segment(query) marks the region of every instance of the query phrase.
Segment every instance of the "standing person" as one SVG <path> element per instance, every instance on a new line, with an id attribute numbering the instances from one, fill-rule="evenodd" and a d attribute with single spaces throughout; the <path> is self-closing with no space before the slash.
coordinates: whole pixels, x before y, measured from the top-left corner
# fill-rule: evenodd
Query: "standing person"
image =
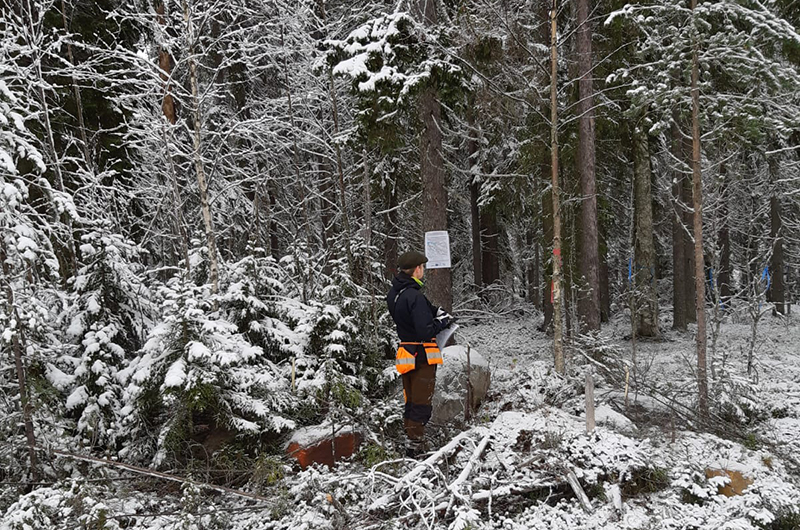
<path id="1" fill-rule="evenodd" d="M 453 318 L 441 309 L 433 306 L 421 292 L 423 285 L 424 265 L 428 260 L 425 255 L 411 250 L 401 255 L 398 260 L 398 273 L 387 296 L 388 309 L 395 323 L 400 341 L 396 357 L 396 368 L 402 375 L 405 404 L 404 425 L 407 438 L 406 456 L 414 458 L 427 450 L 424 437 L 426 425 L 432 414 L 432 399 L 435 387 L 436 365 L 442 364 L 443 360 L 435 338 L 438 333 L 453 322 Z"/>

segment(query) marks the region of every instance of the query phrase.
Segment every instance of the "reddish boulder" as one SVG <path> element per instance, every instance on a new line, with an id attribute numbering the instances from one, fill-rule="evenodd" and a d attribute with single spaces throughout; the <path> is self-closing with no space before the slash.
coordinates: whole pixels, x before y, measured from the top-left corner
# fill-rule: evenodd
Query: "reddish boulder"
<path id="1" fill-rule="evenodd" d="M 361 433 L 351 427 L 337 428 L 335 438 L 329 423 L 316 426 L 303 428 L 296 431 L 286 446 L 286 453 L 297 461 L 303 469 L 312 464 L 322 464 L 332 467 L 336 461 L 353 455 L 363 440 Z"/>

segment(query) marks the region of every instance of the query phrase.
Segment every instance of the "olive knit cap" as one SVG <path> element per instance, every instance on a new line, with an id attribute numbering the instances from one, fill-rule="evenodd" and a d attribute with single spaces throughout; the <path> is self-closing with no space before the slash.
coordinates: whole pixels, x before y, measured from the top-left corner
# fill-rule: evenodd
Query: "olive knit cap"
<path id="1" fill-rule="evenodd" d="M 425 263 L 429 260 L 425 255 L 419 252 L 415 251 L 410 251 L 401 255 L 398 260 L 398 269 L 403 270 L 413 269 L 420 265 Z"/>

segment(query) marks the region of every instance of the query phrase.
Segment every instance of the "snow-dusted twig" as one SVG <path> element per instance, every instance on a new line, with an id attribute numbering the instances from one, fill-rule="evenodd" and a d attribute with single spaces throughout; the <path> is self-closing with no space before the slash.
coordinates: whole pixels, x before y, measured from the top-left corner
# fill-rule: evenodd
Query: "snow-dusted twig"
<path id="1" fill-rule="evenodd" d="M 122 469 L 140 474 L 186 484 L 190 484 L 199 488 L 204 488 L 241 497 L 267 502 L 272 502 L 272 500 L 262 496 L 222 486 L 215 485 L 165 473 L 115 461 L 88 456 L 75 454 L 60 450 L 51 450 L 52 454 L 59 456 L 92 463 L 110 466 Z"/>
<path id="2" fill-rule="evenodd" d="M 481 429 L 485 431 L 485 434 L 481 441 L 473 452 L 468 462 L 462 470 L 458 477 L 446 488 L 455 494 L 460 487 L 466 480 L 470 474 L 486 448 L 492 436 L 492 432 L 487 429 Z"/>
<path id="3" fill-rule="evenodd" d="M 567 470 L 567 480 L 585 512 L 591 514 L 593 510 L 591 503 L 583 488 L 580 484 L 576 475 L 573 470 Z"/>
<path id="4" fill-rule="evenodd" d="M 467 479 L 478 461 L 484 452 L 492 436 L 492 432 L 487 429 L 480 429 L 486 432 L 484 436 L 473 452 L 469 460 L 462 470 L 458 477 L 451 483 L 447 486 L 447 490 L 451 492 L 451 497 L 447 507 L 448 513 L 453 502 L 456 498 L 468 505 L 468 499 L 464 497 L 460 490 L 462 485 Z"/>
<path id="5" fill-rule="evenodd" d="M 469 435 L 469 431 L 460 433 L 444 446 L 432 454 L 423 461 L 419 463 L 408 473 L 397 481 L 395 488 L 395 494 L 403 488 L 410 484 L 412 480 L 421 474 L 429 467 L 433 466 L 436 462 L 456 449 L 464 438 Z"/>

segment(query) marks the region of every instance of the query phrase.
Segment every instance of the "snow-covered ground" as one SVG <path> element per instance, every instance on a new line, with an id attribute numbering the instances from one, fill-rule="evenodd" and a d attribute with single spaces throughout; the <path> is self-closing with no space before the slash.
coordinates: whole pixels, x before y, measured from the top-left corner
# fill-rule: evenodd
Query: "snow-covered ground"
<path id="1" fill-rule="evenodd" d="M 423 463 L 401 459 L 390 450 L 379 452 L 373 442 L 356 458 L 332 470 L 311 468 L 301 472 L 286 465 L 274 479 L 242 487 L 258 498 L 247 499 L 190 485 L 157 490 L 138 481 L 115 481 L 116 474 L 105 469 L 86 478 L 110 477 L 108 483 L 80 478 L 37 489 L 12 505 L 0 519 L 0 528 L 159 528 L 308 529 L 342 528 L 511 529 L 608 529 L 783 530 L 800 528 L 800 321 L 766 317 L 759 323 L 752 374 L 746 371 L 751 332 L 748 321 L 723 323 L 714 351 L 709 347 L 712 417 L 704 426 L 697 423 L 693 333 L 666 332 L 661 341 L 637 341 L 635 366 L 628 322 L 620 320 L 605 327 L 599 338 L 577 340 L 569 355 L 569 374 L 563 378 L 553 373 L 551 338 L 537 331 L 532 319 L 495 319 L 463 326 L 457 340 L 471 345 L 489 360 L 493 381 L 485 403 L 465 429 L 438 429 L 437 450 Z M 594 373 L 597 429 L 587 434 L 584 415 L 584 376 L 591 365 Z M 719 491 L 729 480 L 724 469 L 748 483 L 742 494 L 728 497 Z M 364 416 L 390 415 L 400 409 L 400 395 L 387 404 L 373 404 Z M 572 472 L 590 500 L 584 508 L 566 479 Z M 625 368 L 631 383 L 625 407 Z"/>

